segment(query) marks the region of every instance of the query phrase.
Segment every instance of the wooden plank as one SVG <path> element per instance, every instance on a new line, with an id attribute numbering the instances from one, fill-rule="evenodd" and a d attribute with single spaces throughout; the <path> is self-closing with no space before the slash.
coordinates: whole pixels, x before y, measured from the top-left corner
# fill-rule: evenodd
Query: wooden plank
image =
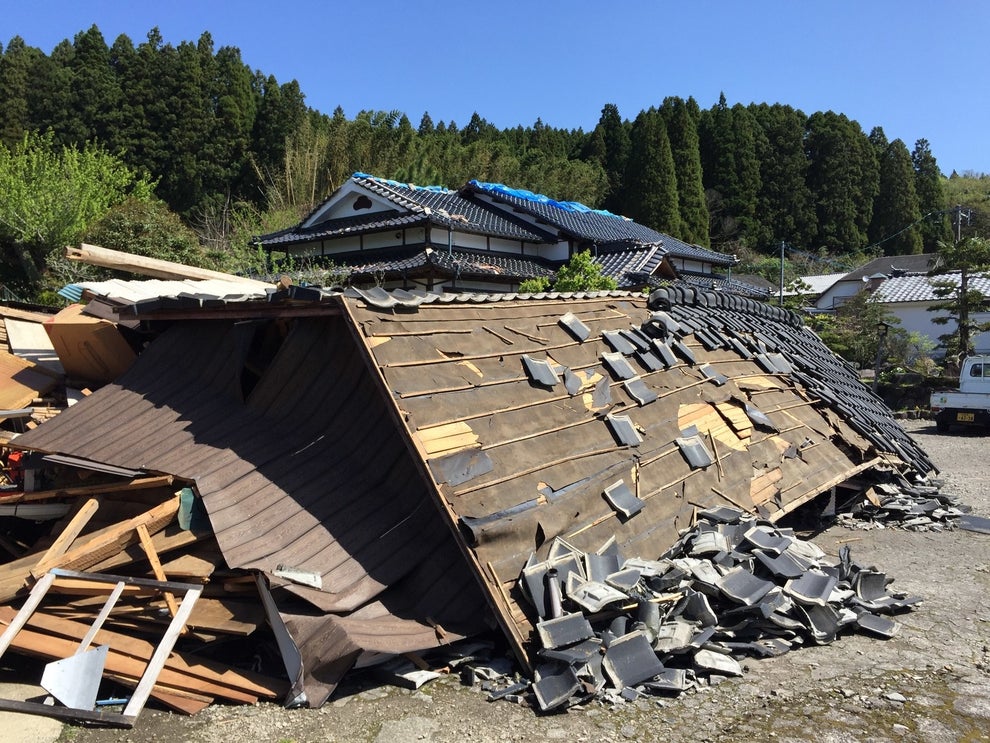
<path id="1" fill-rule="evenodd" d="M 147 556 L 153 572 L 157 580 L 164 582 L 168 580 L 167 579 L 147 528 L 145 524 L 139 524 L 136 529 L 142 547 Z M 169 591 L 164 591 L 163 594 L 171 617 L 175 618 L 178 608 L 174 595 Z M 182 632 L 186 632 L 183 627 Z"/>
<path id="2" fill-rule="evenodd" d="M 193 553 L 184 553 L 162 564 L 163 570 L 174 579 L 180 579 L 186 581 L 194 580 L 204 582 L 208 580 L 222 561 L 222 557 L 218 549 L 210 549 L 206 551 L 198 550 Z"/>
<path id="3" fill-rule="evenodd" d="M 66 257 L 71 261 L 77 261 L 166 280 L 223 280 L 262 289 L 272 287 L 271 283 L 246 278 L 230 274 L 168 261 L 140 256 L 82 243 L 79 247 L 66 246 Z"/>
<path id="4" fill-rule="evenodd" d="M 162 530 L 152 534 L 152 540 L 156 550 L 159 555 L 188 547 L 208 538 L 213 539 L 212 534 L 205 532 L 195 532 L 182 529 L 174 520 Z M 143 559 L 144 553 L 139 544 L 135 543 L 127 546 L 119 552 L 89 567 L 93 572 L 105 572 Z M 182 575 L 177 571 L 173 570 L 169 572 L 174 577 Z"/>
<path id="5" fill-rule="evenodd" d="M 196 601 L 202 593 L 202 587 L 193 587 L 186 591 L 173 620 L 158 645 L 128 703 L 123 710 L 123 715 L 136 717 L 141 711 L 152 692 L 156 681 L 164 669 L 166 661 L 183 629 L 191 613 Z"/>
<path id="6" fill-rule="evenodd" d="M 452 453 L 467 448 L 478 448 L 478 437 L 473 433 L 469 433 L 458 436 L 435 440 L 424 444 L 424 450 L 428 457 L 432 458 L 439 455 Z"/>
<path id="7" fill-rule="evenodd" d="M 89 539 L 85 543 L 49 560 L 41 560 L 30 572 L 37 577 L 55 567 L 78 570 L 85 569 L 118 552 L 125 546 L 138 540 L 136 530 L 139 525 L 145 525 L 148 529 L 157 531 L 174 519 L 179 507 L 179 498 L 175 497 L 142 514 L 122 523 L 99 536 Z"/>
<path id="8" fill-rule="evenodd" d="M 11 645 L 19 631 L 23 628 L 27 621 L 43 599 L 54 580 L 54 574 L 46 574 L 33 588 L 27 600 L 7 624 L 7 628 L 0 637 L 0 656 L 2 656 Z"/>
<path id="9" fill-rule="evenodd" d="M 196 693 L 183 689 L 174 689 L 162 684 L 157 684 L 152 695 L 155 699 L 173 710 L 186 715 L 194 715 L 209 706 L 215 701 L 214 697 Z M 105 678 L 115 681 L 132 689 L 135 681 L 110 673 L 106 673 Z"/>
<path id="10" fill-rule="evenodd" d="M 773 499 L 778 489 L 777 483 L 781 481 L 783 477 L 783 471 L 779 468 L 775 468 L 753 479 L 750 486 L 750 495 L 754 505 L 761 505 Z"/>
<path id="11" fill-rule="evenodd" d="M 51 562 L 64 555 L 72 543 L 80 534 L 101 505 L 99 497 L 86 500 L 52 544 L 40 559 L 39 564 Z"/>
<path id="12" fill-rule="evenodd" d="M 27 502 L 41 500 L 98 495 L 120 492 L 124 492 L 169 486 L 173 484 L 175 478 L 170 475 L 137 478 L 123 482 L 63 488 L 49 490 L 17 493 L 0 497 L 0 504 Z"/>
<path id="13" fill-rule="evenodd" d="M 52 389 L 58 382 L 48 371 L 28 360 L 23 359 L 6 352 L 0 352 L 0 410 L 15 410 L 25 408 L 36 398 Z"/>
<path id="14" fill-rule="evenodd" d="M 20 651 L 45 658 L 60 659 L 70 657 L 78 644 L 78 640 L 59 637 L 29 629 L 24 629 L 17 633 L 12 645 Z M 215 695 L 233 701 L 252 704 L 258 701 L 256 696 L 210 683 L 171 669 L 165 669 L 160 672 L 161 687 L 173 693 L 188 689 L 196 694 L 215 687 L 220 693 Z M 107 674 L 113 674 L 132 685 L 139 682 L 149 670 L 154 670 L 147 658 L 136 658 L 121 653 L 111 646 L 108 652 L 105 667 Z M 150 686 L 155 686 L 153 678 Z M 141 705 L 147 701 L 146 695 Z"/>
<path id="15" fill-rule="evenodd" d="M 32 579 L 31 573 L 42 553 L 39 551 L 0 565 L 0 602 L 8 601 L 16 596 Z M 152 535 L 157 552 L 161 555 L 167 552 L 185 547 L 211 536 L 206 532 L 196 532 L 182 530 L 177 523 L 173 522 Z M 88 567 L 93 572 L 106 572 L 145 558 L 144 553 L 134 538 L 134 544 L 128 545 L 111 555 Z M 107 533 L 117 525 L 102 528 L 87 536 L 94 538 Z"/>
<path id="16" fill-rule="evenodd" d="M 232 698 L 227 695 L 229 691 L 242 692 L 258 697 L 275 698 L 285 692 L 285 682 L 256 674 L 233 670 L 226 666 L 201 658 L 173 652 L 166 663 L 168 669 L 198 681 L 186 685 L 207 690 L 207 685 L 215 697 Z M 46 636 L 71 641 L 81 637 L 88 627 L 86 622 L 63 618 L 42 612 L 36 612 L 27 621 L 25 626 L 38 631 Z M 146 661 L 154 651 L 154 644 L 134 636 L 102 628 L 96 634 L 94 642 L 111 646 L 113 652 L 138 660 Z M 15 616 L 14 610 L 9 607 L 0 607 L 0 624 L 5 623 Z"/>
<path id="17" fill-rule="evenodd" d="M 45 313 L 14 308 L 0 305 L 0 317 L 9 318 L 42 324 L 54 317 L 54 313 Z"/>
<path id="18" fill-rule="evenodd" d="M 57 577 L 50 593 L 71 596 L 104 596 L 107 591 L 106 583 L 77 578 Z M 146 586 L 126 585 L 123 590 L 123 595 L 130 597 L 143 596 L 152 596 L 157 594 L 156 589 Z"/>

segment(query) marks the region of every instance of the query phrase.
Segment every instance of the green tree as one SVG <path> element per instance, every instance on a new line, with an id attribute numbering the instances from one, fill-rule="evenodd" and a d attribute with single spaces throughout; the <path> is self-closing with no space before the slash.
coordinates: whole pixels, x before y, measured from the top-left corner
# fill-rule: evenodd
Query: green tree
<path id="1" fill-rule="evenodd" d="M 886 350 L 896 347 L 905 331 L 898 327 L 900 321 L 881 303 L 873 300 L 872 294 L 861 290 L 838 307 L 833 315 L 812 315 L 811 325 L 830 349 L 859 368 L 872 368 L 876 360 L 877 350 L 881 342 L 881 334 L 885 335 L 884 344 Z"/>
<path id="2" fill-rule="evenodd" d="M 957 242 L 940 243 L 934 264 L 929 273 L 932 287 L 938 301 L 928 307 L 929 312 L 941 313 L 931 319 L 936 325 L 952 325 L 952 330 L 938 338 L 949 356 L 956 356 L 960 359 L 974 352 L 973 339 L 976 334 L 990 330 L 990 323 L 973 321 L 974 314 L 986 306 L 988 299 L 980 292 L 973 289 L 970 282 L 973 277 L 985 275 L 990 268 L 990 240 L 982 237 L 967 237 Z"/>
<path id="3" fill-rule="evenodd" d="M 943 182 L 945 197 L 943 208 L 949 210 L 950 227 L 948 241 L 970 236 L 990 237 L 990 175 L 962 175 L 954 174 Z"/>
<path id="4" fill-rule="evenodd" d="M 757 217 L 758 196 L 760 191 L 760 173 L 757 149 L 762 132 L 747 109 L 740 104 L 729 107 L 723 93 L 717 105 L 702 114 L 699 125 L 699 136 L 704 182 L 711 221 L 710 231 L 713 244 L 718 245 L 741 239 L 748 241 L 750 235 L 758 232 Z"/>
<path id="5" fill-rule="evenodd" d="M 568 292 L 613 290 L 617 287 L 616 281 L 611 277 L 602 275 L 600 265 L 594 262 L 590 252 L 585 250 L 573 254 L 569 261 L 558 269 L 556 276 L 552 283 L 553 291 Z M 533 293 L 545 291 L 549 288 L 551 282 L 544 278 L 536 278 L 523 281 L 519 287 L 519 291 L 525 293 Z"/>
<path id="6" fill-rule="evenodd" d="M 923 245 L 923 252 L 934 252 L 937 248 L 938 244 L 952 239 L 951 230 L 948 218 L 944 211 L 946 207 L 946 197 L 943 185 L 943 179 L 935 158 L 926 139 L 918 139 L 911 156 L 915 177 L 915 188 L 921 213 L 926 217 L 919 227 Z"/>
<path id="7" fill-rule="evenodd" d="M 805 125 L 807 118 L 801 111 L 780 104 L 751 106 L 751 112 L 763 135 L 757 139 L 761 186 L 758 198 L 759 227 L 751 236 L 752 247 L 767 252 L 776 249 L 781 240 L 793 245 L 810 246 L 817 231 L 815 211 L 807 181 L 808 163 L 804 150 Z"/>
<path id="8" fill-rule="evenodd" d="M 0 99 L 3 103 L 0 107 L 0 142 L 13 147 L 31 127 L 30 114 L 30 90 L 32 71 L 41 55 L 37 50 L 27 46 L 21 37 L 14 36 L 0 58 Z"/>
<path id="9" fill-rule="evenodd" d="M 205 268 L 208 264 L 206 252 L 202 248 L 195 232 L 183 223 L 177 214 L 170 210 L 166 203 L 156 198 L 137 198 L 132 196 L 113 206 L 99 219 L 86 228 L 84 238 L 86 242 L 126 253 Z"/>
<path id="10" fill-rule="evenodd" d="M 706 202 L 702 174 L 697 127 L 697 105 L 693 99 L 686 101 L 679 98 L 666 98 L 661 108 L 670 140 L 676 176 L 681 232 L 676 236 L 686 242 L 705 246 L 709 246 L 709 214 Z"/>
<path id="11" fill-rule="evenodd" d="M 111 206 L 130 196 L 145 198 L 150 197 L 152 185 L 98 145 L 88 144 L 81 148 L 56 146 L 53 133 L 42 135 L 26 135 L 12 150 L 0 144 L 0 237 L 15 257 L 20 282 L 32 290 L 38 286 L 48 253 L 78 241 L 88 226 L 104 215 Z"/>
<path id="12" fill-rule="evenodd" d="M 855 252 L 868 244 L 867 229 L 872 218 L 873 201 L 878 189 L 879 173 L 872 145 L 857 123 L 840 114 L 829 112 L 818 112 L 809 117 L 805 142 L 806 155 L 809 161 L 808 183 L 816 209 L 818 232 L 816 239 L 817 247 L 823 247 L 834 254 Z"/>
<path id="13" fill-rule="evenodd" d="M 595 132 L 600 135 L 604 147 L 603 164 L 608 180 L 608 192 L 602 203 L 603 208 L 618 214 L 623 213 L 625 192 L 624 179 L 630 155 L 631 144 L 629 128 L 620 116 L 616 104 L 608 103 L 603 108 Z"/>
<path id="14" fill-rule="evenodd" d="M 73 43 L 74 51 L 70 64 L 71 94 L 70 104 L 78 129 L 70 133 L 71 141 L 78 143 L 92 139 L 106 144 L 112 141 L 114 131 L 120 126 L 121 89 L 111 64 L 111 52 L 97 26 L 93 25 L 86 31 L 76 35 Z"/>
<path id="15" fill-rule="evenodd" d="M 554 283 L 554 290 L 564 292 L 610 290 L 616 288 L 617 284 L 613 278 L 602 275 L 600 265 L 593 261 L 590 251 L 585 250 L 574 254 L 568 262 L 558 270 Z"/>
<path id="16" fill-rule="evenodd" d="M 631 139 L 631 147 L 627 170 L 624 180 L 626 213 L 631 218 L 662 233 L 676 235 L 680 233 L 680 220 L 676 174 L 670 143 L 663 120 L 655 108 L 641 113 L 634 122 Z"/>
<path id="17" fill-rule="evenodd" d="M 880 244 L 885 255 L 903 255 L 921 253 L 923 244 L 920 229 L 921 214 L 915 189 L 914 170 L 908 150 L 900 138 L 879 148 L 879 183 L 868 234 L 871 244 Z"/>

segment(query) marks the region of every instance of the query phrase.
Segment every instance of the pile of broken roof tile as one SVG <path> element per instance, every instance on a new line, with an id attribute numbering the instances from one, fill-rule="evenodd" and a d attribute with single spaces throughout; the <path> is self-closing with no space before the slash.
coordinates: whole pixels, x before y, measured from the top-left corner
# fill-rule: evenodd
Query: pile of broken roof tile
<path id="1" fill-rule="evenodd" d="M 890 592 L 886 574 L 852 562 L 848 548 L 843 548 L 837 564 L 831 564 L 818 546 L 795 536 L 793 532 L 727 507 L 700 511 L 696 523 L 659 560 L 623 559 L 612 541 L 593 554 L 579 551 L 556 539 L 545 561 L 529 560 L 519 580 L 540 619 L 536 625 L 540 647 L 531 688 L 537 708 L 545 712 L 595 699 L 635 699 L 642 694 L 674 694 L 743 673 L 740 658 L 777 656 L 805 643 L 828 644 L 842 631 L 860 631 L 882 639 L 894 636 L 900 626 L 889 615 L 906 610 L 920 599 Z M 504 690 L 494 690 L 493 698 L 505 697 Z"/>
<path id="2" fill-rule="evenodd" d="M 852 508 L 837 515 L 837 521 L 841 526 L 866 530 L 881 528 L 900 528 L 915 531 L 941 531 L 955 529 L 971 509 L 958 501 L 955 496 L 942 492 L 938 483 L 914 484 L 876 483 L 864 493 L 862 502 L 853 504 Z"/>

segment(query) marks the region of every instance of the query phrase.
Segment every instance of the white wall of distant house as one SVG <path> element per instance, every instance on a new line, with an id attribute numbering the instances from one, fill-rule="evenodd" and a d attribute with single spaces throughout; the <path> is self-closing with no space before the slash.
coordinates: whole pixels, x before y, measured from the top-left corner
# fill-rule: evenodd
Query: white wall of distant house
<path id="1" fill-rule="evenodd" d="M 939 343 L 939 336 L 952 332 L 955 328 L 954 321 L 944 325 L 936 324 L 932 319 L 944 313 L 937 313 L 928 311 L 929 302 L 899 302 L 897 303 L 885 303 L 885 307 L 901 322 L 898 327 L 910 333 L 915 332 L 927 337 L 938 347 Z M 990 353 L 990 332 L 985 332 L 978 335 L 974 340 L 974 346 L 977 351 Z M 972 318 L 974 322 L 990 322 L 990 312 L 981 312 L 975 314 Z M 938 350 L 935 355 L 941 355 L 942 349 Z"/>
<path id="2" fill-rule="evenodd" d="M 840 306 L 848 299 L 864 289 L 865 283 L 858 280 L 839 280 L 821 294 L 815 303 L 816 309 L 828 311 L 832 310 Z"/>

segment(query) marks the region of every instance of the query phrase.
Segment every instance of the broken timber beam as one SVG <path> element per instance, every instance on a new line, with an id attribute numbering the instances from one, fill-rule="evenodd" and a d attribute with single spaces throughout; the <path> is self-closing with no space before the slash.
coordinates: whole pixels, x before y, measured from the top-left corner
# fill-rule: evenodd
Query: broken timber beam
<path id="1" fill-rule="evenodd" d="M 83 570 L 119 552 L 126 546 L 138 540 L 137 528 L 143 525 L 150 532 L 160 530 L 175 518 L 179 508 L 179 497 L 173 497 L 167 501 L 92 538 L 80 545 L 72 548 L 59 555 L 45 556 L 32 568 L 31 574 L 37 578 L 53 568 L 64 568 L 78 570 Z"/>
<path id="2" fill-rule="evenodd" d="M 170 475 L 137 478 L 124 482 L 63 488 L 41 491 L 23 492 L 5 496 L 0 496 L 0 504 L 29 502 L 67 497 L 75 497 L 91 495 L 100 495 L 106 493 L 150 489 L 172 485 L 175 478 Z"/>
<path id="3" fill-rule="evenodd" d="M 135 255 L 83 243 L 78 248 L 70 246 L 66 247 L 66 259 L 156 278 L 170 280 L 219 280 L 239 283 L 260 288 L 269 288 L 273 284 L 225 273 L 147 257 Z"/>

